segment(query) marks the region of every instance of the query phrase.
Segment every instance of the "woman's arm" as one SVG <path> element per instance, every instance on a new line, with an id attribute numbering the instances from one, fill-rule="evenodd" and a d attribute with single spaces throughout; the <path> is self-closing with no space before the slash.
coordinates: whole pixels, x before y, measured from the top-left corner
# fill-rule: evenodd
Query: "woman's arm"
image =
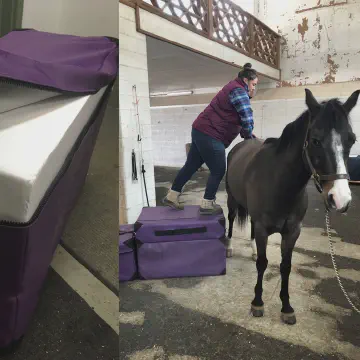
<path id="1" fill-rule="evenodd" d="M 252 132 L 254 127 L 253 117 L 253 113 L 251 108 L 249 96 L 245 90 L 241 88 L 235 88 L 229 95 L 229 100 L 236 110 L 239 116 L 239 122 L 242 129 L 240 133 L 241 137 L 246 139 L 253 138 Z"/>

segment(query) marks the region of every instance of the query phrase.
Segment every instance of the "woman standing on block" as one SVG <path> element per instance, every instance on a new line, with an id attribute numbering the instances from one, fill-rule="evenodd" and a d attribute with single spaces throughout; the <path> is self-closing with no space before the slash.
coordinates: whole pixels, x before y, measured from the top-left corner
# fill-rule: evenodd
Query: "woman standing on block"
<path id="1" fill-rule="evenodd" d="M 179 202 L 179 197 L 184 186 L 204 163 L 208 166 L 210 173 L 207 183 L 205 193 L 200 208 L 200 214 L 214 215 L 222 212 L 221 206 L 215 203 L 216 194 L 220 183 L 226 171 L 226 159 L 225 150 L 239 134 L 243 138 L 247 139 L 256 138 L 252 133 L 254 126 L 250 100 L 255 94 L 258 81 L 257 72 L 253 69 L 251 64 L 247 63 L 239 73 L 237 78 L 231 81 L 220 90 L 203 112 L 197 117 L 192 126 L 192 141 L 189 153 L 185 164 L 176 177 L 174 182 L 166 197 L 164 198 L 163 204 L 182 211 L 183 207 Z"/>

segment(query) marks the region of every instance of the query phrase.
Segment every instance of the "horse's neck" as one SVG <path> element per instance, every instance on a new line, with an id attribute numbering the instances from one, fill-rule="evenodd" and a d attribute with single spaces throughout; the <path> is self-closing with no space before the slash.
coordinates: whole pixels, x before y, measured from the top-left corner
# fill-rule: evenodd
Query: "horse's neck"
<path id="1" fill-rule="evenodd" d="M 288 156 L 281 166 L 280 165 L 279 174 L 284 180 L 280 182 L 283 184 L 283 190 L 287 189 L 286 190 L 292 194 L 300 193 L 306 186 L 311 176 L 310 172 L 308 170 L 305 166 L 305 164 L 301 150 L 296 156 Z"/>
<path id="2" fill-rule="evenodd" d="M 283 186 L 282 190 L 286 190 L 287 193 L 295 196 L 303 190 L 306 186 L 311 176 L 309 170 L 305 164 L 305 160 L 303 152 L 303 147 L 306 134 L 306 123 L 304 126 L 296 136 L 289 146 L 280 156 L 281 161 L 279 161 L 278 170 L 279 176 L 283 179 L 279 182 L 281 182 Z"/>

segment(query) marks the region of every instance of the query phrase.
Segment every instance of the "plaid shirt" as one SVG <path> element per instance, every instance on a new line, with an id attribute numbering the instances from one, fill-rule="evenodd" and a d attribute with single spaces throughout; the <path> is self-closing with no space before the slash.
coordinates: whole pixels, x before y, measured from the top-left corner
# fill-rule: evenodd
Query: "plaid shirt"
<path id="1" fill-rule="evenodd" d="M 253 118 L 253 114 L 250 103 L 250 99 L 247 90 L 248 89 L 246 84 L 243 84 L 246 86 L 246 90 L 242 88 L 235 88 L 229 95 L 229 100 L 236 110 L 239 116 L 239 121 L 242 128 L 240 132 L 240 136 L 246 139 L 255 137 L 252 133 L 254 126 Z"/>

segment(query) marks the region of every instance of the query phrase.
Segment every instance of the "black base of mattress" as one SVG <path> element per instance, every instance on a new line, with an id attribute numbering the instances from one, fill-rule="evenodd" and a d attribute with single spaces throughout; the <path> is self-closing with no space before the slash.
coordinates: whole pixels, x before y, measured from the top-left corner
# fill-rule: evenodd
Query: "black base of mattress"
<path id="1" fill-rule="evenodd" d="M 24 338 L 24 334 L 20 339 L 12 341 L 8 346 L 4 347 L 0 347 L 0 357 L 7 356 L 12 354 L 15 353 L 20 346 Z"/>

